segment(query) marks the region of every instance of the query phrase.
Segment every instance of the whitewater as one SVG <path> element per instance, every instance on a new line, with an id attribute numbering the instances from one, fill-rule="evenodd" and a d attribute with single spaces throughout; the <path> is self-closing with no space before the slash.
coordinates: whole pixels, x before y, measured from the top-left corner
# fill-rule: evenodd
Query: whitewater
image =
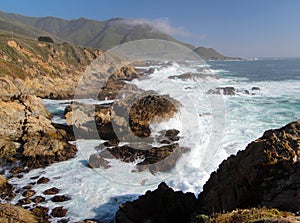
<path id="1" fill-rule="evenodd" d="M 135 199 L 146 191 L 155 189 L 160 182 L 165 181 L 172 189 L 193 192 L 197 196 L 201 191 L 204 184 L 222 161 L 239 150 L 244 149 L 249 143 L 262 135 L 264 131 L 273 128 L 278 128 L 300 117 L 300 73 L 299 60 L 294 62 L 283 60 L 265 60 L 260 61 L 243 61 L 211 62 L 206 68 L 196 63 L 187 65 L 174 63 L 170 66 L 162 67 L 155 67 L 155 72 L 147 78 L 134 80 L 130 83 L 144 90 L 154 90 L 160 94 L 167 94 L 179 101 L 182 105 L 177 114 L 171 120 L 161 123 L 151 125 L 152 134 L 157 134 L 161 129 L 172 128 L 179 129 L 181 138 L 179 142 L 180 146 L 189 147 L 191 151 L 183 155 L 177 163 L 176 167 L 169 173 L 158 173 L 154 175 L 147 171 L 138 173 L 133 171 L 134 163 L 125 163 L 115 160 L 111 161 L 112 168 L 107 170 L 99 169 L 92 169 L 87 167 L 89 156 L 96 152 L 95 147 L 105 141 L 99 140 L 78 140 L 74 142 L 79 150 L 76 157 L 67 161 L 54 164 L 46 168 L 32 170 L 21 179 L 12 178 L 8 181 L 17 188 L 21 188 L 33 182 L 32 178 L 36 176 L 42 176 L 50 179 L 50 183 L 43 185 L 32 185 L 37 194 L 49 198 L 42 194 L 44 190 L 54 187 L 61 189 L 59 194 L 66 194 L 71 197 L 71 200 L 61 203 L 68 211 L 67 216 L 71 222 L 87 219 L 96 219 L 102 222 L 110 222 L 114 220 L 114 215 L 120 204 Z M 63 111 L 70 101 L 44 100 L 45 105 L 54 115 L 53 122 L 64 124 Z M 207 95 L 208 91 L 217 87 L 233 87 L 237 90 L 235 95 Z M 175 78 L 170 79 L 171 76 L 188 73 L 199 74 L 187 79 Z M 86 99 L 81 101 L 92 104 L 113 103 L 113 101 L 95 101 Z M 52 209 L 58 205 L 49 200 L 41 205 Z M 19 194 L 12 202 L 16 202 L 20 199 Z M 54 218 L 53 222 L 59 221 Z M 259 66 L 262 70 L 257 70 Z"/>

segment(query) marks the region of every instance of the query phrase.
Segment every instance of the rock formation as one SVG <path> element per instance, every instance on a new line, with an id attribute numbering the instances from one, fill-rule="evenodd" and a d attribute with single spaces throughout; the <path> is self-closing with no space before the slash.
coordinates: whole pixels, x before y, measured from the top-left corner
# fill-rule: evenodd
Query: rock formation
<path id="1" fill-rule="evenodd" d="M 224 215 L 216 215 L 214 219 L 224 219 L 220 222 L 233 222 L 232 217 L 237 216 L 234 222 L 246 222 L 242 219 L 251 219 L 260 222 L 294 222 L 297 218 L 287 211 L 298 213 L 300 210 L 300 198 L 299 194 L 300 186 L 300 164 L 299 160 L 300 150 L 300 119 L 279 129 L 265 131 L 262 137 L 249 144 L 246 149 L 241 151 L 222 162 L 217 171 L 212 173 L 203 190 L 199 195 L 197 200 L 185 195 L 181 192 L 175 192 L 163 183 L 159 185 L 158 189 L 152 192 L 147 192 L 137 200 L 132 202 L 127 202 L 120 207 L 116 215 L 116 219 L 117 223 L 152 222 L 190 222 L 197 223 L 210 222 L 209 217 L 205 216 L 207 214 L 212 214 L 239 209 L 243 209 Z M 249 206 L 253 208 L 263 206 L 277 209 L 257 209 L 248 210 Z M 180 205 L 177 207 L 178 198 L 180 193 Z M 277 210 L 285 211 L 284 213 Z M 289 217 L 282 219 L 281 217 Z"/>
<path id="2" fill-rule="evenodd" d="M 34 223 L 39 222 L 37 217 L 33 215 L 33 213 L 20 207 L 9 204 L 0 204 L 0 222 L 3 223 L 8 223 L 12 222 L 17 223 Z"/>
<path id="3" fill-rule="evenodd" d="M 54 162 L 66 160 L 76 155 L 76 147 L 68 143 L 69 140 L 73 139 L 73 136 L 68 133 L 63 126 L 57 125 L 53 125 L 51 122 L 51 114 L 47 110 L 40 99 L 34 96 L 26 95 L 21 95 L 6 102 L 0 100 L 0 134 L 1 138 L 0 145 L 0 157 L 3 162 L 13 162 L 18 160 L 22 160 L 22 165 L 31 168 L 43 167 Z"/>
<path id="4" fill-rule="evenodd" d="M 265 132 L 262 137 L 249 144 L 245 150 L 239 152 L 235 155 L 222 162 L 217 171 L 211 174 L 210 178 L 204 186 L 203 191 L 199 196 L 199 200 L 205 211 L 212 212 L 230 211 L 236 208 L 244 208 L 262 206 L 277 208 L 280 210 L 297 212 L 300 211 L 300 199 L 299 194 L 300 186 L 300 165 L 299 161 L 300 149 L 300 119 L 299 121 L 291 123 L 279 129 L 271 130 Z"/>
<path id="5" fill-rule="evenodd" d="M 174 223 L 189 223 L 191 220 L 191 214 L 196 208 L 197 201 L 195 195 L 191 193 L 185 193 L 178 191 L 174 192 L 174 190 L 168 187 L 165 183 L 161 183 L 155 191 L 147 191 L 145 195 L 140 196 L 138 200 L 131 202 L 127 202 L 121 205 L 120 208 L 116 214 L 116 223 L 131 223 L 144 222 L 167 223 L 171 222 Z"/>

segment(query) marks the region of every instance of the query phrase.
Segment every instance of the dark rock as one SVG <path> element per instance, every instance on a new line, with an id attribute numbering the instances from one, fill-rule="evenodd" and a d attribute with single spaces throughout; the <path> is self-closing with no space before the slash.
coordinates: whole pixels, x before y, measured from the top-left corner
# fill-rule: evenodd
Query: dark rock
<path id="1" fill-rule="evenodd" d="M 122 204 L 116 214 L 116 223 L 139 223 L 144 222 L 167 223 L 171 222 L 174 223 L 190 223 L 192 214 L 197 208 L 197 201 L 194 194 L 190 193 L 185 194 L 179 191 L 175 192 L 164 183 L 161 183 L 156 190 L 152 191 L 154 192 L 147 191 L 145 195 L 141 196 L 135 201 Z"/>
<path id="2" fill-rule="evenodd" d="M 33 187 L 29 185 L 25 186 L 21 189 L 28 190 L 29 190 Z"/>
<path id="3" fill-rule="evenodd" d="M 255 91 L 262 90 L 258 87 L 251 87 L 253 88 L 250 90 Z"/>
<path id="4" fill-rule="evenodd" d="M 36 196 L 35 198 L 31 199 L 33 202 L 37 204 L 45 201 L 46 199 L 44 197 L 40 196 Z"/>
<path id="5" fill-rule="evenodd" d="M 217 87 L 219 88 L 209 90 L 208 93 L 209 94 L 216 94 L 231 95 L 236 95 L 236 89 L 233 87 Z"/>
<path id="6" fill-rule="evenodd" d="M 26 198 L 34 196 L 36 193 L 34 190 L 27 190 L 23 192 L 22 196 L 26 197 Z"/>
<path id="7" fill-rule="evenodd" d="M 49 208 L 41 206 L 37 206 L 32 209 L 31 210 L 34 215 L 39 219 L 39 223 L 40 222 L 46 223 L 51 222 L 49 221 L 50 217 L 48 213 L 49 212 Z"/>
<path id="8" fill-rule="evenodd" d="M 23 172 L 24 171 L 24 167 L 13 167 L 10 172 L 13 174 L 15 174 L 15 175 Z"/>
<path id="9" fill-rule="evenodd" d="M 63 208 L 65 207 L 60 206 L 61 207 L 56 207 L 52 210 L 51 215 L 54 217 L 65 217 L 67 213 L 67 210 Z"/>
<path id="10" fill-rule="evenodd" d="M 57 188 L 53 187 L 53 188 L 48 189 L 43 192 L 43 194 L 48 195 L 53 195 L 58 194 L 60 190 Z"/>
<path id="11" fill-rule="evenodd" d="M 106 149 L 117 159 L 119 159 L 125 162 L 133 162 L 139 159 L 144 160 L 136 165 L 139 171 L 143 171 L 149 169 L 152 173 L 161 172 L 166 172 L 170 170 L 175 166 L 176 162 L 182 153 L 186 152 L 187 150 L 186 148 L 182 148 L 177 144 L 173 144 L 160 147 L 156 147 L 149 149 L 138 149 L 127 145 L 120 147 L 114 147 Z"/>
<path id="12" fill-rule="evenodd" d="M 64 202 L 70 200 L 71 200 L 71 198 L 65 195 L 57 195 L 53 197 L 52 200 L 54 202 Z"/>
<path id="13" fill-rule="evenodd" d="M 37 182 L 37 184 L 45 184 L 49 182 L 51 180 L 49 178 L 41 177 Z"/>
<path id="14" fill-rule="evenodd" d="M 31 200 L 28 198 L 23 198 L 25 199 L 20 199 L 17 204 L 17 205 L 21 206 L 26 205 L 31 203 Z"/>
<path id="15" fill-rule="evenodd" d="M 299 121 L 291 123 L 279 129 L 271 130 L 265 132 L 262 137 L 249 144 L 245 150 L 238 152 L 236 156 L 231 156 L 220 165 L 217 171 L 211 174 L 210 178 L 203 188 L 203 192 L 199 196 L 199 200 L 203 206 L 205 211 L 210 213 L 214 212 L 229 211 L 239 208 L 244 208 L 262 206 L 276 208 L 283 211 L 290 211 L 295 212 L 300 211 L 300 197 L 298 196 L 300 189 L 300 164 L 299 160 L 300 150 L 300 119 Z"/>

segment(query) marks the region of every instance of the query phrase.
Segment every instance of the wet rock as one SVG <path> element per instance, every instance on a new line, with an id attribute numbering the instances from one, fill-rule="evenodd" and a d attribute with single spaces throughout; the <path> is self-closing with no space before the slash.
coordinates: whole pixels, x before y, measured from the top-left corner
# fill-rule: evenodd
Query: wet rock
<path id="1" fill-rule="evenodd" d="M 27 190 L 23 192 L 22 196 L 26 197 L 26 198 L 34 196 L 36 193 L 34 190 Z"/>
<path id="2" fill-rule="evenodd" d="M 37 184 L 45 184 L 49 182 L 51 180 L 49 178 L 41 177 L 37 182 Z"/>
<path id="3" fill-rule="evenodd" d="M 299 158 L 300 152 L 300 119 L 279 129 L 265 131 L 262 137 L 249 144 L 245 150 L 239 152 L 235 155 L 222 162 L 217 171 L 212 173 L 210 178 L 204 186 L 203 191 L 199 196 L 199 200 L 207 212 L 230 211 L 239 208 L 244 208 L 262 206 L 276 208 L 283 211 L 289 211 L 296 212 L 300 210 L 300 200 L 299 196 L 300 168 Z"/>
<path id="4" fill-rule="evenodd" d="M 167 223 L 171 222 L 174 223 L 190 223 L 192 213 L 197 207 L 197 201 L 194 194 L 190 193 L 185 194 L 179 191 L 175 192 L 164 183 L 161 183 L 156 190 L 152 191 L 147 191 L 145 195 L 141 196 L 136 200 L 132 202 L 127 202 L 121 205 L 118 210 L 116 214 L 116 223 L 133 223 L 148 222 Z"/>
<path id="5" fill-rule="evenodd" d="M 209 94 L 216 94 L 231 95 L 236 95 L 236 89 L 233 87 L 217 87 L 219 88 L 209 90 L 208 93 Z"/>
<path id="6" fill-rule="evenodd" d="M 177 144 L 172 144 L 160 147 L 154 147 L 150 149 L 142 150 L 144 149 L 139 149 L 132 147 L 126 145 L 121 147 L 117 147 L 107 148 L 107 151 L 111 153 L 116 159 L 120 159 L 124 162 L 133 162 L 137 160 L 143 160 L 137 164 L 138 171 L 143 171 L 147 169 L 152 173 L 161 172 L 165 172 L 171 170 L 175 166 L 176 162 L 182 153 L 186 152 L 187 150 L 186 148 L 182 148 Z"/>
<path id="7" fill-rule="evenodd" d="M 37 206 L 32 209 L 31 210 L 34 215 L 38 218 L 39 222 L 40 222 L 46 223 L 51 222 L 49 221 L 50 217 L 48 213 L 49 212 L 49 208 L 41 206 Z"/>
<path id="8" fill-rule="evenodd" d="M 54 202 L 64 202 L 70 200 L 71 200 L 71 198 L 65 195 L 57 195 L 53 197 L 52 200 Z"/>
<path id="9" fill-rule="evenodd" d="M 68 210 L 64 209 L 64 207 L 60 206 L 62 207 L 56 207 L 52 210 L 51 215 L 51 216 L 56 217 L 65 217 L 67 213 L 67 211 Z"/>
<path id="10" fill-rule="evenodd" d="M 252 90 L 253 91 L 257 91 L 262 90 L 258 87 L 252 87 L 251 91 Z"/>
<path id="11" fill-rule="evenodd" d="M 0 175 L 0 198 L 4 200 L 11 200 L 16 196 L 14 192 L 14 187 L 10 184 L 8 182 L 4 177 Z"/>
<path id="12" fill-rule="evenodd" d="M 31 200 L 28 198 L 23 198 L 25 199 L 20 199 L 17 204 L 17 205 L 21 206 L 26 205 L 31 203 Z"/>
<path id="13" fill-rule="evenodd" d="M 217 77 L 211 74 L 197 73 L 192 73 L 188 72 L 190 73 L 186 73 L 179 75 L 170 76 L 167 78 L 172 79 L 189 80 L 195 80 L 199 79 L 203 80 L 210 79 L 217 79 Z"/>
<path id="14" fill-rule="evenodd" d="M 10 173 L 15 174 L 15 175 L 23 172 L 24 171 L 24 167 L 13 167 L 10 172 Z"/>
<path id="15" fill-rule="evenodd" d="M 36 196 L 35 198 L 31 199 L 33 202 L 37 204 L 45 201 L 46 199 L 44 197 L 40 196 Z"/>
<path id="16" fill-rule="evenodd" d="M 92 168 L 98 168 L 103 167 L 101 168 L 107 169 L 111 167 L 109 164 L 109 162 L 103 158 L 100 154 L 92 154 L 89 159 L 89 166 Z"/>
<path id="17" fill-rule="evenodd" d="M 48 189 L 43 192 L 43 194 L 48 195 L 53 195 L 58 194 L 60 190 L 58 188 L 54 187 L 49 189 Z"/>
<path id="18" fill-rule="evenodd" d="M 30 185 L 26 185 L 28 186 L 25 186 L 21 189 L 28 190 L 29 190 L 33 187 Z"/>

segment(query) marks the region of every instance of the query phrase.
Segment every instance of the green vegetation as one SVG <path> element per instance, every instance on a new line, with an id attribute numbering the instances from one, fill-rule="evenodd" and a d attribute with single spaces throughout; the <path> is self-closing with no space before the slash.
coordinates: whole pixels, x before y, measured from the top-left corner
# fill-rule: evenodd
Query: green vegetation
<path id="1" fill-rule="evenodd" d="M 11 35 L 19 34 L 25 36 L 35 38 L 43 36 L 48 36 L 56 42 L 68 42 L 77 45 L 107 50 L 124 43 L 131 41 L 145 39 L 156 39 L 165 40 L 181 44 L 195 51 L 202 59 L 207 60 L 241 59 L 239 58 L 231 58 L 223 55 L 211 48 L 199 47 L 195 49 L 195 47 L 189 44 L 181 42 L 169 35 L 155 29 L 150 24 L 130 24 L 130 21 L 119 18 L 112 19 L 104 21 L 99 21 L 82 18 L 74 20 L 67 20 L 51 17 L 44 17 L 40 18 L 36 17 L 29 17 L 11 13 L 0 12 L 0 32 L 10 32 Z"/>
<path id="2" fill-rule="evenodd" d="M 240 223 L 271 222 L 278 222 L 278 219 L 283 220 L 288 217 L 294 217 L 291 213 L 278 211 L 277 209 L 271 208 L 272 209 L 264 208 L 254 208 L 250 209 L 241 209 L 235 210 L 231 212 L 221 214 L 217 214 L 214 216 L 209 217 L 204 215 L 199 215 L 195 216 L 192 222 L 193 223 Z"/>
<path id="3" fill-rule="evenodd" d="M 38 36 L 38 41 L 50 43 L 54 43 L 53 39 L 51 37 L 45 36 L 40 36 L 39 38 Z"/>

